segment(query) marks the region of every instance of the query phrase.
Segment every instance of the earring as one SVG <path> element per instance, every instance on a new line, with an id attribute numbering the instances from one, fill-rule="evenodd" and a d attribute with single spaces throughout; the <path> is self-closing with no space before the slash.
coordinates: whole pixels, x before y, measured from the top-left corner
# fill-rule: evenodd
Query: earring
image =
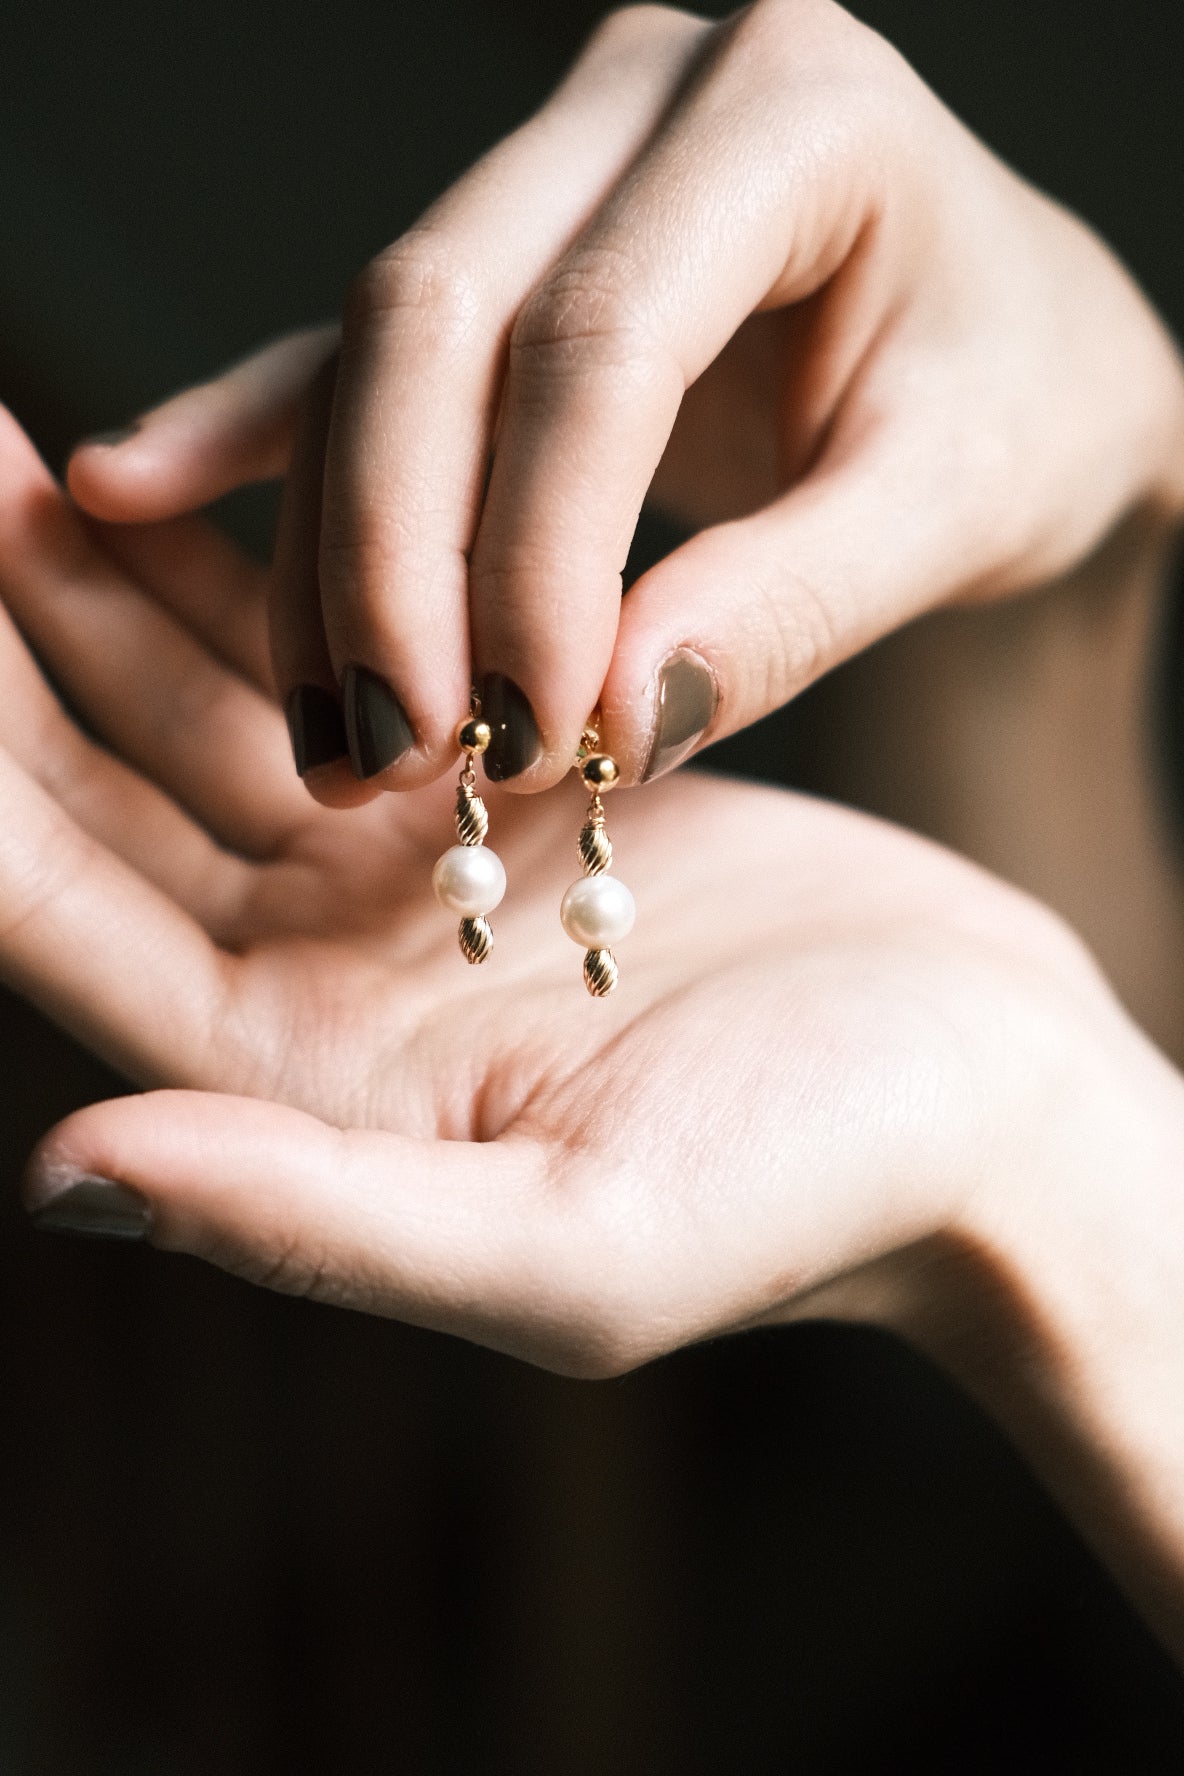
<path id="1" fill-rule="evenodd" d="M 599 734 L 591 726 L 584 731 L 576 764 L 591 794 L 588 810 L 578 841 L 578 855 L 585 874 L 568 888 L 561 903 L 560 916 L 567 935 L 586 949 L 582 974 L 588 991 L 594 997 L 606 997 L 618 984 L 618 966 L 609 946 L 625 938 L 633 928 L 636 908 L 630 889 L 609 874 L 614 850 L 606 829 L 602 795 L 615 786 L 620 772 L 612 756 L 599 752 Z"/>
<path id="2" fill-rule="evenodd" d="M 433 868 L 432 883 L 437 899 L 447 910 L 461 915 L 458 936 L 461 951 L 468 963 L 481 964 L 489 955 L 494 941 L 486 915 L 500 905 L 506 890 L 506 872 L 499 856 L 483 844 L 488 830 L 488 813 L 475 785 L 474 759 L 486 750 L 492 738 L 490 726 L 480 718 L 480 704 L 474 697 L 471 716 L 457 727 L 456 742 L 464 757 L 457 787 L 455 822 L 459 843 L 444 853 Z"/>

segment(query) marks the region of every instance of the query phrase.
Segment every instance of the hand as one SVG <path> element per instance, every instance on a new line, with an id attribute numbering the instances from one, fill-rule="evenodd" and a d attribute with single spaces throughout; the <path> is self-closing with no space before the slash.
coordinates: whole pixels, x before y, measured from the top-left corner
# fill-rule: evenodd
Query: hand
<path id="1" fill-rule="evenodd" d="M 272 631 L 277 675 L 314 794 L 336 802 L 435 779 L 451 762 L 451 732 L 476 674 L 495 730 L 491 774 L 535 790 L 561 779 L 588 711 L 600 700 L 605 741 L 634 781 L 770 711 L 836 663 L 930 606 L 1015 593 L 1070 569 L 1134 506 L 1175 513 L 1184 498 L 1184 388 L 1174 348 L 1130 280 L 1087 229 L 1003 167 L 939 103 L 885 42 L 828 0 L 760 0 L 720 26 L 662 7 L 632 7 L 609 18 L 546 107 L 469 173 L 359 278 L 348 303 L 338 365 L 333 330 L 299 336 L 149 414 L 121 445 L 82 447 L 69 468 L 74 497 L 105 520 L 158 519 L 288 465 L 299 411 L 306 422 L 292 465 Z M 647 574 L 620 604 L 620 570 L 645 492 L 700 531 Z M 343 759 L 348 727 L 360 791 Z"/>
<path id="2" fill-rule="evenodd" d="M 1 960 L 6 977 L 143 1083 L 177 1087 L 85 1108 L 50 1133 L 31 1162 L 26 1198 L 45 1227 L 143 1235 L 269 1285 L 459 1333 L 572 1374 L 611 1374 L 690 1341 L 754 1323 L 821 1313 L 874 1318 L 907 1331 L 986 1398 L 1183 1647 L 1184 1467 L 1176 1444 L 1182 1220 L 1175 1171 L 1184 1142 L 1184 1087 L 1129 1026 L 1074 939 L 1042 909 L 935 847 L 839 809 L 779 793 L 687 777 L 608 803 L 620 866 L 642 908 L 616 997 L 591 1003 L 556 917 L 582 804 L 574 787 L 532 803 L 494 794 L 491 835 L 511 874 L 491 963 L 467 971 L 425 883 L 449 830 L 450 793 L 428 790 L 341 816 L 316 811 L 286 769 L 279 713 L 260 683 L 261 578 L 199 524 L 109 534 L 123 568 L 98 553 L 13 427 L 0 434 L 0 545 L 5 591 L 20 624 L 109 752 L 73 729 L 9 629 L 0 648 Z"/>
<path id="3" fill-rule="evenodd" d="M 109 533 L 122 565 L 103 556 L 11 423 L 0 437 L 2 589 L 14 620 L 106 751 L 70 723 L 9 626 L 3 651 L 3 959 L 7 977 L 142 1084 L 198 1088 L 87 1109 L 54 1139 L 37 1175 L 56 1181 L 77 1161 L 147 1191 L 157 1241 L 196 1244 L 273 1283 L 463 1331 L 560 1367 L 597 1368 L 638 1360 L 770 1310 L 841 1267 L 930 1231 L 951 1210 L 991 1126 L 1031 1121 L 1023 1106 L 1053 1062 L 1052 1044 L 1017 1071 L 1008 1054 L 1012 1023 L 1047 998 L 1043 1022 L 1055 1030 L 1058 972 L 1082 973 L 1071 940 L 1048 942 L 1044 916 L 950 857 L 866 820 L 774 792 L 688 779 L 608 803 L 619 871 L 638 894 L 641 928 L 621 957 L 626 983 L 609 1002 L 589 1002 L 557 906 L 573 875 L 584 797 L 574 782 L 540 802 L 492 796 L 490 842 L 504 859 L 512 888 L 495 917 L 496 955 L 478 972 L 459 959 L 454 923 L 427 890 L 434 858 L 451 842 L 451 784 L 335 816 L 304 798 L 285 758 L 281 718 L 261 679 L 262 578 L 202 527 Z M 235 585 L 235 628 L 198 588 Z M 998 1083 L 987 1105 L 964 1089 L 971 1070 Z"/>

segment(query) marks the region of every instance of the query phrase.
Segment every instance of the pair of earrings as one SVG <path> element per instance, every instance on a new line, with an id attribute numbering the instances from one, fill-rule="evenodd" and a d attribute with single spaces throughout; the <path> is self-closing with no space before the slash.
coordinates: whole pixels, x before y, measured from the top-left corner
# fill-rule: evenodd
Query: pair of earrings
<path id="1" fill-rule="evenodd" d="M 591 797 L 576 849 L 583 873 L 565 892 L 559 915 L 567 935 L 584 949 L 583 978 L 590 995 L 604 998 L 618 983 L 618 967 L 610 946 L 628 935 L 635 921 L 635 904 L 629 888 L 609 874 L 614 851 L 606 827 L 602 795 L 616 785 L 619 773 L 615 759 L 599 750 L 599 735 L 591 726 L 583 732 L 576 764 Z M 433 888 L 442 906 L 460 916 L 458 939 L 462 954 L 473 965 L 486 961 L 493 942 L 487 915 L 499 905 L 507 889 L 506 873 L 500 858 L 484 844 L 489 824 L 485 804 L 477 792 L 474 760 L 486 750 L 493 735 L 475 705 L 473 714 L 457 728 L 456 739 L 463 758 L 457 789 L 455 820 L 458 843 L 441 856 L 433 871 Z"/>

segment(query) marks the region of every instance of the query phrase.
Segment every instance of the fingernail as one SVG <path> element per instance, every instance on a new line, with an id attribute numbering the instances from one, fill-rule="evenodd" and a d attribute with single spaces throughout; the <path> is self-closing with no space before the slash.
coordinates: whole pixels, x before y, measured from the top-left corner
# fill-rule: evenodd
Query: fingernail
<path id="1" fill-rule="evenodd" d="M 355 774 L 361 781 L 374 776 L 401 757 L 414 743 L 414 732 L 400 703 L 384 679 L 363 666 L 347 666 L 342 681 L 345 726 L 349 753 Z"/>
<path id="2" fill-rule="evenodd" d="M 134 420 L 121 427 L 90 435 L 81 439 L 77 448 L 94 446 L 115 447 L 123 443 L 140 432 L 142 421 Z"/>
<path id="3" fill-rule="evenodd" d="M 482 679 L 480 690 L 482 716 L 492 730 L 492 738 L 483 760 L 488 779 L 499 782 L 518 775 L 536 760 L 542 751 L 541 738 L 530 703 L 515 682 L 501 673 L 488 673 Z"/>
<path id="4" fill-rule="evenodd" d="M 319 685 L 304 684 L 295 687 L 285 700 L 285 711 L 297 772 L 302 778 L 310 769 L 346 756 L 348 749 L 345 720 L 340 703 L 334 695 Z"/>
<path id="5" fill-rule="evenodd" d="M 659 670 L 652 743 L 642 779 L 647 781 L 678 764 L 690 753 L 713 719 L 719 701 L 715 678 L 701 658 L 681 649 L 667 658 Z"/>
<path id="6" fill-rule="evenodd" d="M 128 1186 L 99 1176 L 83 1175 L 56 1196 L 31 1211 L 31 1220 L 38 1229 L 84 1237 L 131 1241 L 145 1238 L 149 1228 L 152 1213 L 147 1200 L 137 1191 Z"/>

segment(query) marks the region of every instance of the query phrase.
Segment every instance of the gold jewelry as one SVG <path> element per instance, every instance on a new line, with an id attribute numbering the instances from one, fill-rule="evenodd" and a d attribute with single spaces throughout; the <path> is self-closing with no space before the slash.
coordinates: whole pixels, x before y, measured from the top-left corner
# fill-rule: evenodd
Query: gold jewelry
<path id="1" fill-rule="evenodd" d="M 567 935 L 585 948 L 583 975 L 588 992 L 595 997 L 606 997 L 618 984 L 618 967 L 610 946 L 628 935 L 635 921 L 635 902 L 627 886 L 609 874 L 613 858 L 613 847 L 606 828 L 602 795 L 615 786 L 620 775 L 615 759 L 599 750 L 599 733 L 591 724 L 583 732 L 576 765 L 591 793 L 587 814 L 578 838 L 578 854 L 584 875 L 566 890 L 559 913 Z"/>
<path id="2" fill-rule="evenodd" d="M 434 867 L 432 881 L 437 898 L 446 909 L 461 915 L 458 937 L 461 952 L 470 964 L 484 963 L 492 948 L 493 937 L 486 915 L 499 905 L 506 891 L 506 872 L 499 856 L 483 844 L 488 830 L 488 813 L 477 791 L 473 760 L 487 749 L 492 737 L 490 726 L 481 719 L 479 699 L 474 696 L 469 717 L 456 729 L 456 742 L 464 757 L 457 787 L 455 821 L 458 843 L 443 854 Z"/>

